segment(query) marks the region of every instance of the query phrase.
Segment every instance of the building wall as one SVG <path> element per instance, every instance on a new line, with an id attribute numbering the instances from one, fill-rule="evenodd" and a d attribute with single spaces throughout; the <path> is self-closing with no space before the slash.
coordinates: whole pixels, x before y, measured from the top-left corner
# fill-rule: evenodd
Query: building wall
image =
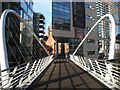
<path id="1" fill-rule="evenodd" d="M 72 19 L 71 14 L 71 10 L 70 6 L 71 8 L 71 3 L 69 2 L 62 2 L 64 3 L 60 2 L 53 2 L 52 5 L 52 27 L 53 31 L 52 29 L 53 35 L 53 36 L 58 37 L 74 37 L 74 31 L 72 27 L 71 26 L 71 17 Z M 67 32 L 67 36 L 66 34 Z"/>
<path id="2" fill-rule="evenodd" d="M 116 50 L 115 54 L 115 58 L 120 58 L 120 2 L 116 3 L 118 2 L 114 3 L 115 8 L 114 19 L 115 17 L 116 29 L 116 43 L 115 50 L 116 48 L 115 52 Z"/>
<path id="3" fill-rule="evenodd" d="M 73 24 L 72 15 L 72 10 L 71 6 L 72 8 L 72 3 L 70 2 L 56 2 L 52 3 L 52 34 L 54 38 L 56 41 L 56 43 L 60 43 L 62 45 L 56 44 L 55 43 L 56 47 L 55 45 L 56 50 L 56 54 L 62 52 L 64 56 L 64 54 L 65 52 L 63 51 L 66 51 L 61 49 L 65 49 L 66 45 L 63 43 L 67 43 L 69 42 L 69 38 L 72 38 L 70 37 L 74 38 L 75 36 L 75 27 L 74 29 L 72 22 Z M 58 46 L 58 50 L 57 48 Z"/>
<path id="4" fill-rule="evenodd" d="M 72 31 L 65 31 L 57 30 L 53 29 L 53 36 L 58 37 L 75 37 L 75 32 L 73 27 L 71 30 Z M 67 34 L 67 35 L 66 36 L 66 34 Z"/>
<path id="5" fill-rule="evenodd" d="M 85 20 L 85 3 L 83 2 L 72 2 L 72 10 L 73 18 L 72 16 L 73 21 L 73 25 L 71 26 L 81 28 L 85 28 L 85 23 L 86 25 Z"/>
<path id="6" fill-rule="evenodd" d="M 74 0 L 73 1 L 71 5 L 71 27 L 72 27 L 74 31 L 74 35 L 76 35 L 74 37 L 70 37 L 69 40 L 69 46 L 70 50 L 69 50 L 71 54 L 73 53 L 78 46 L 81 41 L 84 37 L 84 31 L 86 22 L 85 21 L 85 3 L 83 2 L 74 2 Z M 83 55 L 83 46 L 80 48 L 79 48 L 76 54 L 77 55 Z"/>
<path id="7" fill-rule="evenodd" d="M 85 58 L 86 57 L 93 58 L 97 58 L 98 56 L 98 43 L 97 39 L 98 41 L 97 36 L 97 31 L 96 27 L 95 27 L 93 32 L 88 36 L 87 41 L 86 39 L 83 45 L 83 50 Z M 96 7 L 96 3 L 94 2 L 85 2 L 85 16 L 86 24 L 84 32 L 85 36 L 96 22 L 97 20 Z"/>
<path id="8" fill-rule="evenodd" d="M 104 15 L 108 13 L 114 15 L 114 7 L 112 2 L 102 2 L 99 0 L 99 2 L 78 2 L 70 3 L 70 27 L 71 27 L 68 31 L 64 29 L 55 29 L 53 25 L 52 29 L 53 35 L 56 38 L 60 37 L 62 41 L 63 39 L 62 37 L 70 39 L 69 40 L 70 51 L 72 54 L 77 47 L 81 41 L 91 28 L 97 21 L 99 19 Z M 109 20 L 108 19 L 104 19 L 106 20 L 101 21 L 94 29 L 92 33 L 89 35 L 87 39 L 84 43 L 81 48 L 82 49 L 77 52 L 83 52 L 83 54 L 85 57 L 94 58 L 99 58 L 99 54 L 105 52 L 103 53 L 107 52 L 106 55 L 106 56 L 108 55 L 109 39 L 111 34 L 111 24 Z M 105 41 L 101 39 L 106 38 L 108 39 L 108 41 Z M 61 9 L 57 7 L 58 11 L 61 13 L 59 10 Z M 61 18 L 58 19 L 62 19 L 62 18 L 64 15 L 61 16 L 60 14 Z M 54 17 L 54 13 L 56 12 L 52 12 Z M 59 27 L 59 23 L 58 21 L 58 25 Z M 57 6 L 59 7 L 59 5 Z M 106 37 L 105 35 L 106 33 Z"/>
<path id="9" fill-rule="evenodd" d="M 33 29 L 35 33 L 38 37 L 39 38 L 43 38 L 44 34 L 45 24 L 45 19 L 44 15 L 40 13 L 35 13 L 34 11 L 33 20 Z"/>
<path id="10" fill-rule="evenodd" d="M 70 27 L 71 27 L 68 31 L 64 29 L 63 30 L 59 29 L 55 29 L 54 27 L 54 23 L 52 28 L 53 36 L 56 38 L 61 37 L 61 40 L 63 40 L 62 36 L 63 37 L 66 38 L 68 38 L 68 41 L 70 44 L 69 43 L 70 53 L 73 53 L 79 44 L 86 34 L 95 23 L 97 19 L 96 10 L 96 3 L 94 2 L 95 3 L 91 2 L 93 3 L 89 2 L 74 2 L 72 3 L 71 1 L 70 6 Z M 88 39 L 92 39 L 96 42 L 94 43 L 87 43 L 87 42 L 86 40 L 84 46 L 81 47 L 76 54 L 83 55 L 81 52 L 85 52 L 84 53 L 84 56 L 93 58 L 94 57 L 96 56 L 97 58 L 98 54 L 97 50 L 94 50 L 97 48 L 95 48 L 92 50 L 97 52 L 95 52 L 96 54 L 97 55 L 91 54 L 93 55 L 88 55 L 88 52 L 91 51 L 89 47 L 90 44 L 97 44 L 97 40 L 95 40 L 93 39 L 95 38 L 97 39 L 97 31 L 94 31 L 89 37 Z M 53 9 L 53 15 L 54 17 L 54 13 L 55 13 Z M 64 17 L 64 15 L 60 16 L 63 17 Z M 87 47 L 87 51 L 86 49 Z M 59 9 L 58 10 L 59 12 Z M 54 18 L 53 19 L 54 21 Z M 85 45 L 86 44 L 88 45 Z M 83 50 L 84 48 L 84 51 Z"/>
<path id="11" fill-rule="evenodd" d="M 98 25 L 98 37 L 99 41 L 98 39 L 99 47 L 99 53 L 103 53 L 107 59 L 108 57 L 109 47 L 110 43 L 111 29 L 111 23 L 107 17 L 106 19 L 102 20 Z M 106 14 L 110 14 L 114 16 L 114 3 L 112 2 L 102 2 L 99 0 L 99 2 L 96 2 L 97 13 L 98 19 L 101 17 Z"/>
<path id="12" fill-rule="evenodd" d="M 120 34 L 120 2 L 117 3 L 116 1 L 114 4 L 115 9 L 114 12 L 114 17 L 116 25 L 116 35 Z"/>

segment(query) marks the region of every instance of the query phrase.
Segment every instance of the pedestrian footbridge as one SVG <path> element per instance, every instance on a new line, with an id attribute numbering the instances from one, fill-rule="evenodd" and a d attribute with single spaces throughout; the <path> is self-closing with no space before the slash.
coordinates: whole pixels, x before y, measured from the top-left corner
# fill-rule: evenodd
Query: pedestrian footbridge
<path id="1" fill-rule="evenodd" d="M 68 62 L 64 59 L 55 59 L 50 66 L 49 65 L 46 71 L 45 69 L 45 72 L 33 82 L 29 88 L 35 90 L 42 88 L 48 89 L 51 88 L 75 88 L 73 89 L 78 88 L 89 88 L 87 89 L 94 88 L 102 88 L 100 89 L 104 88 L 108 89 L 108 87 L 107 87 L 96 79 L 89 74 L 78 66 L 72 62 L 70 61 Z"/>
<path id="2" fill-rule="evenodd" d="M 78 46 L 74 53 L 70 54 L 70 57 L 68 62 L 63 58 L 57 58 L 57 59 L 52 55 L 50 55 L 48 50 L 46 48 L 45 44 L 41 42 L 33 31 L 30 21 L 26 19 L 26 21 L 19 16 L 15 11 L 11 10 L 6 10 L 2 13 L 0 23 L 0 41 L 1 43 L 0 48 L 1 52 L 0 67 L 0 89 L 34 89 L 32 90 L 37 89 L 36 90 L 40 88 L 46 89 L 53 88 L 71 88 L 75 89 L 84 88 L 90 89 L 97 88 L 104 89 L 102 88 L 109 89 L 120 89 L 120 65 L 118 64 L 109 62 L 109 60 L 114 59 L 115 45 L 115 25 L 114 20 L 112 16 L 108 14 L 100 18 L 86 35 L 79 45 Z M 103 59 L 103 60 L 92 58 L 86 57 L 80 54 L 76 54 L 78 50 L 82 45 L 87 38 L 92 32 L 95 27 L 101 20 L 105 18 L 105 17 L 110 18 L 110 20 L 112 24 L 112 32 L 110 41 L 110 45 L 108 51 L 108 57 Z"/>

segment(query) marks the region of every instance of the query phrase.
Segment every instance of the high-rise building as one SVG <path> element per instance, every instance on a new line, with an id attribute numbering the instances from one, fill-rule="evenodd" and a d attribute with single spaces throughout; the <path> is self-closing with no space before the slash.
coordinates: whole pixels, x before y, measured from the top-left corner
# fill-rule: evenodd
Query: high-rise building
<path id="1" fill-rule="evenodd" d="M 7 19 L 6 21 L 7 23 L 5 28 L 5 32 L 6 40 L 7 50 L 9 65 L 10 67 L 21 63 L 29 61 L 32 56 L 31 57 L 32 53 L 32 51 L 33 43 L 32 45 L 33 40 L 33 36 L 29 29 L 26 27 L 25 26 L 15 15 L 9 14 L 6 19 Z M 32 0 L 26 0 L 28 1 L 22 0 L 19 1 L 21 2 L 0 2 L 0 6 L 1 14 L 4 10 L 9 9 L 11 9 L 15 11 L 24 19 L 26 23 L 30 25 L 32 29 L 33 23 L 33 4 Z M 18 61 L 16 60 L 17 58 L 18 60 Z"/>
<path id="2" fill-rule="evenodd" d="M 119 16 L 120 12 L 120 2 L 115 2 L 114 5 L 114 16 L 116 28 L 116 35 L 120 34 L 120 21 L 119 23 L 120 19 L 120 14 Z"/>
<path id="3" fill-rule="evenodd" d="M 36 34 L 39 39 L 43 39 L 44 37 L 44 32 L 45 26 L 44 28 L 45 23 L 45 19 L 44 15 L 40 13 L 34 12 L 33 19 L 33 30 L 35 34 Z M 34 37 L 33 42 L 33 57 L 34 55 L 37 60 L 38 56 L 38 52 L 37 54 L 38 50 L 41 50 L 42 48 L 36 39 Z M 39 56 L 40 56 L 40 55 L 39 54 Z"/>
<path id="4" fill-rule="evenodd" d="M 71 8 L 71 3 L 69 2 L 52 2 L 52 34 L 55 39 L 56 43 L 55 44 L 56 48 L 55 51 L 56 49 L 56 54 L 58 54 L 58 51 L 61 49 L 61 52 L 59 54 L 63 54 L 64 56 L 64 44 L 69 42 L 69 37 L 74 37 L 74 31 L 70 29 L 72 28 L 71 23 L 71 10 L 70 6 Z M 59 48 L 57 47 L 60 46 Z"/>
<path id="5" fill-rule="evenodd" d="M 116 40 L 115 53 L 115 58 L 120 58 L 120 2 L 115 2 L 114 5 L 115 9 L 114 12 L 114 16 L 116 28 Z"/>
<path id="6" fill-rule="evenodd" d="M 84 37 L 86 34 L 94 24 L 95 23 L 97 19 L 96 10 L 96 3 L 86 2 L 52 2 L 52 32 L 54 39 L 55 37 L 56 43 L 56 53 L 58 53 L 58 46 L 60 47 L 61 51 L 60 53 L 63 54 L 65 53 L 65 46 L 64 48 L 65 43 L 69 43 L 69 49 L 67 50 L 71 50 L 68 52 L 72 53 L 74 52 L 78 45 Z M 77 52 L 76 54 L 83 55 L 87 56 L 92 57 L 95 52 L 94 48 L 92 51 L 88 49 L 86 50 L 85 51 L 84 46 L 86 49 L 85 43 Z M 94 33 L 88 38 L 89 40 L 84 42 L 88 44 L 97 42 L 98 41 L 93 39 L 95 38 L 91 36 L 93 36 L 98 37 L 94 35 L 96 35 L 96 32 L 92 32 Z M 89 41 L 91 42 L 88 42 Z M 86 53 L 83 53 L 84 52 Z"/>
<path id="7" fill-rule="evenodd" d="M 52 34 L 56 41 L 56 53 L 58 53 L 58 45 L 61 45 L 61 47 L 59 46 L 63 55 L 64 51 L 64 45 L 65 43 L 69 43 L 69 47 L 70 53 L 73 53 L 76 48 L 81 41 L 88 32 L 97 21 L 99 19 L 104 15 L 106 14 L 110 14 L 114 16 L 115 7 L 113 2 L 103 2 L 100 0 L 97 2 L 75 2 L 72 0 L 73 2 L 53 2 L 52 5 Z M 107 18 L 106 18 L 100 22 L 94 29 L 92 33 L 89 35 L 87 39 L 82 46 L 77 52 L 76 54 L 83 55 L 86 57 L 93 58 L 99 58 L 99 59 L 103 58 L 102 56 L 106 57 L 107 59 L 108 55 L 110 43 L 111 29 L 111 23 L 109 19 Z M 118 20 L 117 17 L 116 20 Z M 62 44 L 57 44 L 60 43 Z M 117 30 L 119 30 L 118 28 Z"/>
<path id="8" fill-rule="evenodd" d="M 98 54 L 98 46 L 97 48 L 98 44 L 97 35 L 97 30 L 95 26 L 94 30 L 88 37 L 83 44 L 83 49 L 84 51 L 83 52 L 85 57 L 93 58 L 97 58 Z M 92 27 L 97 21 L 96 7 L 96 3 L 94 2 L 85 2 L 85 20 L 86 24 L 84 32 L 85 35 L 89 32 Z"/>
<path id="9" fill-rule="evenodd" d="M 45 19 L 44 15 L 40 13 L 35 13 L 34 11 L 33 20 L 33 29 L 35 33 L 38 37 L 39 38 L 43 38 L 44 34 L 45 24 Z"/>
<path id="10" fill-rule="evenodd" d="M 70 45 L 69 43 L 70 51 L 70 53 L 73 53 L 82 39 L 84 38 L 84 32 L 86 23 L 85 20 L 85 3 L 83 2 L 72 2 L 71 5 L 71 11 L 72 11 L 71 15 L 71 19 L 72 23 L 71 22 L 72 26 L 73 29 L 72 29 L 74 32 L 74 38 L 70 38 L 69 41 Z M 83 53 L 83 45 L 82 48 L 78 49 L 77 53 L 75 54 L 79 54 L 83 55 L 82 51 Z"/>
<path id="11" fill-rule="evenodd" d="M 111 29 L 111 21 L 110 23 L 109 19 L 105 18 L 107 19 L 102 20 L 98 25 L 98 34 L 97 32 L 98 39 L 98 43 L 99 47 L 98 52 L 102 55 L 103 53 L 106 58 L 108 57 L 108 54 L 109 50 L 108 52 L 110 44 Z M 114 16 L 114 11 L 115 7 L 114 9 L 114 3 L 112 2 L 103 2 L 100 0 L 98 1 L 100 2 L 96 2 L 97 17 L 97 19 L 98 19 L 104 15 L 106 14 L 110 14 Z"/>

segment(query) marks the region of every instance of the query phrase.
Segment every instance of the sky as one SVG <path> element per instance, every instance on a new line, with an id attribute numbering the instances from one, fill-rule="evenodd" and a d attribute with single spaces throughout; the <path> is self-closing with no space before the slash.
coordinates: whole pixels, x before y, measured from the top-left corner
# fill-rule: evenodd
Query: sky
<path id="1" fill-rule="evenodd" d="M 45 16 L 45 24 L 46 22 L 45 28 L 45 32 L 47 30 L 48 26 L 50 26 L 52 19 L 52 4 L 51 0 L 36 0 L 38 1 L 34 0 L 33 0 L 34 4 L 33 9 L 34 11 L 42 14 Z"/>

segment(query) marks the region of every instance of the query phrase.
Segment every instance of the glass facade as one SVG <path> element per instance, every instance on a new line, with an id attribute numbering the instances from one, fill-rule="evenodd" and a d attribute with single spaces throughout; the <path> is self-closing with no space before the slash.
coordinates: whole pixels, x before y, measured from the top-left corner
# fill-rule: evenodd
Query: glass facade
<path id="1" fill-rule="evenodd" d="M 99 49 L 98 50 L 100 54 L 104 54 L 106 58 L 107 56 L 108 58 L 108 51 L 109 53 L 108 49 L 109 51 L 110 42 L 111 28 L 111 23 L 109 19 L 110 18 L 106 18 L 100 22 L 97 27 L 98 29 L 98 34 L 97 32 L 98 36 L 98 41 Z M 106 3 L 99 1 L 100 2 L 96 2 L 96 6 L 97 14 L 98 19 L 104 15 L 106 14 L 110 14 L 113 15 L 114 14 L 113 9 L 114 11 L 113 3 L 111 2 Z"/>
<path id="2" fill-rule="evenodd" d="M 25 19 L 28 24 L 32 25 L 33 23 L 32 24 L 33 16 L 33 2 L 32 2 L 28 0 L 29 2 L 30 3 L 26 2 L 22 1 L 23 2 L 3 2 L 2 5 L 2 12 L 7 9 L 11 9 L 16 11 L 21 17 Z"/>
<path id="3" fill-rule="evenodd" d="M 98 19 L 102 16 L 106 14 L 108 14 L 108 13 L 113 15 L 113 11 L 111 10 L 115 9 L 111 7 L 113 6 L 109 6 L 113 4 L 111 3 L 106 3 L 100 2 L 96 2 L 96 7 Z M 107 17 L 106 19 L 102 20 L 98 25 L 98 38 L 106 38 L 105 35 L 105 31 L 103 31 L 107 29 L 107 33 L 108 31 L 107 35 L 108 33 L 110 37 L 110 31 L 111 33 L 110 29 L 111 31 L 111 23 Z M 109 38 L 108 36 L 107 38 Z"/>
<path id="4" fill-rule="evenodd" d="M 74 2 L 72 3 L 73 7 L 73 27 L 76 27 L 85 28 L 85 3 L 83 2 Z"/>
<path id="5" fill-rule="evenodd" d="M 70 54 L 74 54 L 73 53 L 78 46 L 79 44 L 82 40 L 83 39 L 77 38 L 69 38 L 69 42 Z M 83 55 L 83 46 L 80 48 L 79 48 L 76 54 L 77 55 Z"/>
<path id="6" fill-rule="evenodd" d="M 33 46 L 33 36 L 29 29 L 27 28 L 19 18 L 14 15 L 10 13 L 11 14 L 8 14 L 6 21 L 5 32 L 7 48 L 9 66 L 11 67 L 19 64 L 27 62 L 33 58 L 32 54 Z M 33 22 L 33 9 L 32 11 L 33 6 L 33 2 L 32 2 L 28 0 L 28 2 L 23 2 L 25 1 L 19 2 L 2 2 L 2 12 L 7 9 L 11 9 L 15 11 L 25 20 L 27 24 L 31 25 L 32 28 Z"/>
<path id="7" fill-rule="evenodd" d="M 115 2 L 114 5 L 115 10 L 114 11 L 114 17 L 116 25 L 116 37 L 119 33 L 120 35 L 120 18 L 119 13 L 120 13 L 119 9 L 120 5 L 120 1 L 119 3 Z"/>
<path id="8" fill-rule="evenodd" d="M 52 27 L 53 29 L 64 30 L 70 30 L 70 2 L 52 2 Z"/>
<path id="9" fill-rule="evenodd" d="M 117 3 L 116 1 L 114 4 L 115 9 L 114 12 L 114 17 L 116 25 L 116 40 L 115 53 L 115 58 L 120 58 L 120 14 L 119 16 L 120 12 L 120 2 Z"/>

